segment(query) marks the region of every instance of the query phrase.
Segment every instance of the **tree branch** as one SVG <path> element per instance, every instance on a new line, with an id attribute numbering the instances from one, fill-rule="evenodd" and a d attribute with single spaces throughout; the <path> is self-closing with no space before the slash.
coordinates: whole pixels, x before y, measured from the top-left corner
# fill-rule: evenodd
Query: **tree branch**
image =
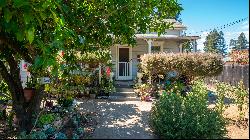
<path id="1" fill-rule="evenodd" d="M 14 100 L 18 99 L 16 97 L 16 93 L 15 95 L 16 91 L 15 84 L 11 76 L 8 72 L 8 71 L 5 66 L 3 61 L 0 60 L 0 71 L 1 75 L 5 81 L 5 83 L 6 81 L 8 85 L 11 93 L 12 99 Z"/>
<path id="2" fill-rule="evenodd" d="M 9 48 L 14 50 L 14 51 L 22 56 L 27 62 L 32 63 L 33 61 L 32 57 L 30 56 L 28 52 L 29 52 L 27 48 L 23 47 L 22 48 L 22 44 L 12 39 L 7 35 L 0 32 L 0 45 L 4 45 L 9 47 Z"/>
<path id="3" fill-rule="evenodd" d="M 7 57 L 6 59 L 10 67 L 10 73 L 12 76 L 15 83 L 18 87 L 19 93 L 22 93 L 23 91 L 23 86 L 22 88 L 20 77 L 19 78 L 20 72 L 18 67 L 18 63 L 17 63 L 12 55 L 9 55 L 8 59 Z"/>

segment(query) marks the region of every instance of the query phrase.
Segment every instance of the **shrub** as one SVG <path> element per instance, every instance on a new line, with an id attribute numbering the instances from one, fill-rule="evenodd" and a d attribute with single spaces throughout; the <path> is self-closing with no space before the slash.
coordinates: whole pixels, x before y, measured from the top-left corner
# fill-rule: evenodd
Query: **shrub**
<path id="1" fill-rule="evenodd" d="M 41 126 L 52 123 L 53 122 L 55 118 L 54 114 L 50 113 L 51 114 L 45 114 L 40 116 L 38 124 L 39 123 Z"/>
<path id="2" fill-rule="evenodd" d="M 189 92 L 186 97 L 181 96 L 180 93 L 169 93 L 161 96 L 159 100 L 155 102 L 152 108 L 150 115 L 150 124 L 155 133 L 161 137 L 165 139 L 176 138 L 223 138 L 226 133 L 226 121 L 220 113 L 219 111 L 208 108 L 207 103 L 208 96 L 207 95 L 207 91 L 202 82 L 198 81 L 199 82 L 195 82 L 193 87 L 192 92 Z"/>
<path id="3" fill-rule="evenodd" d="M 245 120 L 245 116 L 246 110 L 248 110 L 249 93 L 244 86 L 242 79 L 240 82 L 238 82 L 237 86 L 232 86 L 229 84 L 222 82 L 215 81 L 216 87 L 216 93 L 218 97 L 217 98 L 216 105 L 216 109 L 217 109 L 222 112 L 224 111 L 227 106 L 224 105 L 224 102 L 226 97 L 231 99 L 237 106 L 238 112 L 238 121 L 240 121 Z"/>
<path id="4" fill-rule="evenodd" d="M 59 98 L 58 100 L 58 104 L 63 107 L 68 107 L 72 106 L 73 102 L 73 98 L 71 97 L 68 97 L 64 98 Z"/>
<path id="5" fill-rule="evenodd" d="M 235 102 L 238 108 L 239 118 L 239 120 L 244 120 L 245 114 L 247 112 L 245 112 L 248 108 L 249 94 L 245 88 L 243 82 L 244 81 L 240 81 L 236 87 L 235 87 L 233 91 L 234 91 L 235 98 L 234 102 Z"/>
<path id="6" fill-rule="evenodd" d="M 231 59 L 232 57 L 232 61 L 237 63 L 243 65 L 249 64 L 249 50 L 245 49 L 247 50 L 233 50 L 230 54 Z"/>
<path id="7" fill-rule="evenodd" d="M 141 58 L 141 63 L 140 68 L 145 75 L 151 76 L 164 75 L 168 72 L 173 70 L 177 71 L 180 75 L 185 75 L 189 78 L 198 77 L 215 76 L 220 74 L 222 72 L 223 68 L 223 62 L 220 56 L 216 54 L 208 53 L 175 53 L 177 54 L 171 53 L 164 53 L 166 52 L 162 53 L 144 54 Z"/>
<path id="8" fill-rule="evenodd" d="M 146 101 L 150 101 L 151 99 L 151 97 L 155 97 L 158 98 L 158 96 L 159 96 L 157 92 L 160 88 L 161 85 L 158 85 L 158 87 L 152 85 L 152 84 L 145 83 L 140 85 L 138 84 L 136 84 L 134 88 L 135 88 L 135 93 L 136 91 L 138 98 L 139 96 L 141 100 Z"/>

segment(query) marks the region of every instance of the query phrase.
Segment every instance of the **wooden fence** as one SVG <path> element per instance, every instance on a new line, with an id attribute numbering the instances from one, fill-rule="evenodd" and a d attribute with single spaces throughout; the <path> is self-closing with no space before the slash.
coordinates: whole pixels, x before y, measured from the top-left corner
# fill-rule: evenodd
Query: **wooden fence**
<path id="1" fill-rule="evenodd" d="M 242 80 L 243 80 L 244 86 L 249 89 L 249 65 L 245 65 L 231 64 L 225 64 L 223 67 L 223 72 L 218 76 L 214 77 L 206 78 L 206 80 L 205 80 L 207 84 L 213 84 L 210 80 L 214 79 L 215 80 L 227 83 L 231 85 L 236 86 L 239 81 Z"/>

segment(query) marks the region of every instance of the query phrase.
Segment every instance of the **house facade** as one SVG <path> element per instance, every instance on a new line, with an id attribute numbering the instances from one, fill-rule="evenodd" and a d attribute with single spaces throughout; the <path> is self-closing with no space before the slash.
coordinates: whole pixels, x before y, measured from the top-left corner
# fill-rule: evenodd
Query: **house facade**
<path id="1" fill-rule="evenodd" d="M 139 64 L 139 59 L 141 55 L 149 53 L 156 53 L 161 52 L 176 53 L 183 52 L 182 45 L 185 42 L 189 40 L 194 41 L 200 38 L 199 36 L 187 36 L 183 35 L 184 31 L 187 27 L 173 19 L 168 19 L 168 22 L 172 22 L 173 24 L 174 29 L 169 29 L 166 31 L 167 33 L 159 36 L 156 32 L 152 33 L 148 32 L 145 34 L 136 34 L 136 45 L 133 47 L 126 45 L 121 45 L 117 44 L 111 47 L 112 62 L 113 66 L 112 69 L 114 73 L 115 79 L 116 80 L 133 80 L 136 78 L 138 69 L 137 65 Z M 193 46 L 193 51 L 197 51 L 197 46 Z"/>

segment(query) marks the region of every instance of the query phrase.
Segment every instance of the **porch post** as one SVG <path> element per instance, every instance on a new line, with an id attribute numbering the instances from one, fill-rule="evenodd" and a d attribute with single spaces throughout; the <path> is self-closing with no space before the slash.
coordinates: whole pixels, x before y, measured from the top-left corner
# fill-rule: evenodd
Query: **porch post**
<path id="1" fill-rule="evenodd" d="M 148 41 L 147 39 L 148 47 L 148 53 L 151 53 L 152 44 L 152 40 L 150 38 Z"/>
<path id="2" fill-rule="evenodd" d="M 193 44 L 194 50 L 193 48 L 194 52 L 197 52 L 197 44 L 196 40 L 193 40 L 192 44 L 193 42 Z"/>
<path id="3" fill-rule="evenodd" d="M 148 41 L 147 39 L 148 47 L 148 53 L 151 53 L 152 44 L 152 40 L 150 38 Z M 149 84 L 151 84 L 151 77 L 150 75 L 148 80 Z"/>
<path id="4" fill-rule="evenodd" d="M 179 51 L 182 53 L 183 52 L 182 43 L 180 43 L 179 47 Z"/>

